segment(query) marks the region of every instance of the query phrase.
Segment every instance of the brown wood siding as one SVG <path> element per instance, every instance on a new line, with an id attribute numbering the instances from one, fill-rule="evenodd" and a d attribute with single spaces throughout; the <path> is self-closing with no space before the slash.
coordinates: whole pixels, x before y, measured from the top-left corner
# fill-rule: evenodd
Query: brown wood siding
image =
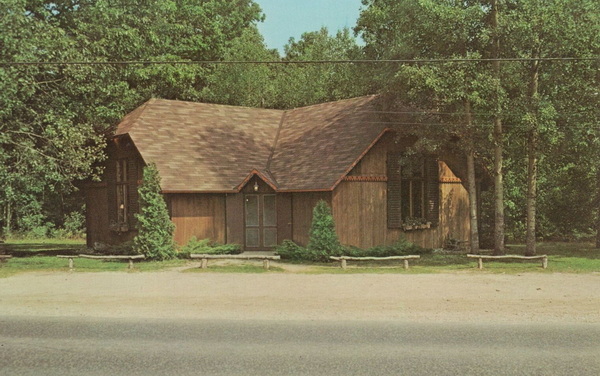
<path id="1" fill-rule="evenodd" d="M 387 187 L 385 182 L 342 182 L 335 190 L 333 194 L 333 212 L 336 225 L 336 230 L 342 244 L 352 245 L 364 248 L 385 244 L 386 240 L 387 221 L 386 216 L 386 195 Z"/>
<path id="2" fill-rule="evenodd" d="M 107 192 L 106 185 L 100 186 L 91 186 L 91 185 L 85 188 L 86 220 L 86 229 L 87 233 L 86 238 L 87 246 L 91 248 L 97 242 L 106 243 L 110 243 L 109 222 L 107 204 Z"/>
<path id="3" fill-rule="evenodd" d="M 306 193 L 293 193 L 292 196 L 293 229 L 292 230 L 293 238 L 292 240 L 298 244 L 305 246 L 308 242 L 308 237 L 312 220 L 313 209 L 319 200 L 324 200 L 331 206 L 331 192 L 308 192 Z"/>
<path id="4" fill-rule="evenodd" d="M 293 229 L 292 214 L 292 194 L 288 193 L 281 193 L 276 195 L 277 215 L 277 236 L 278 244 L 281 244 L 283 240 L 292 240 L 293 236 L 292 229 Z"/>
<path id="5" fill-rule="evenodd" d="M 237 244 L 244 245 L 244 211 L 243 192 L 238 194 L 226 194 L 226 242 L 229 244 Z"/>
<path id="6" fill-rule="evenodd" d="M 115 245 L 132 240 L 137 235 L 135 214 L 139 213 L 139 201 L 137 189 L 142 176 L 144 162 L 133 144 L 127 136 L 108 141 L 106 150 L 108 157 L 105 163 L 105 168 L 102 180 L 104 185 L 103 190 L 93 184 L 86 188 L 86 201 L 87 209 L 86 218 L 88 245 L 92 246 L 96 242 Z M 129 231 L 121 232 L 111 230 L 111 224 L 115 224 L 117 219 L 116 188 L 116 162 L 120 159 L 128 159 L 128 211 L 127 220 L 129 227 Z M 103 211 L 104 215 L 99 215 L 99 210 Z M 97 200 L 104 200 L 102 204 Z"/>
<path id="7" fill-rule="evenodd" d="M 222 194 L 171 194 L 169 197 L 172 220 L 176 227 L 174 236 L 174 240 L 181 245 L 186 244 L 189 239 L 195 236 L 198 240 L 207 238 L 224 244 L 226 240 L 225 235 L 226 231 L 225 220 L 225 196 Z"/>
<path id="8" fill-rule="evenodd" d="M 460 180 L 452 171 L 445 162 L 439 160 L 438 165 L 441 181 L 439 185 L 439 224 L 429 229 L 404 231 L 400 228 L 387 228 L 387 186 L 390 182 L 354 181 L 342 181 L 333 192 L 332 206 L 338 234 L 342 243 L 364 248 L 385 244 L 392 244 L 403 236 L 410 241 L 427 248 L 438 248 L 443 246 L 445 239 L 449 237 L 460 240 L 468 240 L 469 228 L 468 195 Z M 386 173 L 386 157 L 388 152 L 400 152 L 412 143 L 415 139 L 397 140 L 390 134 L 378 142 L 364 157 L 351 173 L 352 176 L 376 176 Z M 434 186 L 429 186 L 430 191 Z"/>

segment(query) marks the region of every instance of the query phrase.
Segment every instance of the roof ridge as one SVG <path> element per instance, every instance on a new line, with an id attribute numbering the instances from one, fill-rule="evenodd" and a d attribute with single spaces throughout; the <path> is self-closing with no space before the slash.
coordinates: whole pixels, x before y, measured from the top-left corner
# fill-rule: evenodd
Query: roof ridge
<path id="1" fill-rule="evenodd" d="M 239 105 L 208 102 L 199 101 L 183 100 L 173 99 L 155 98 L 151 98 L 151 100 L 158 101 L 175 102 L 184 103 L 188 103 L 194 105 L 211 105 L 223 107 L 227 107 L 239 109 L 247 109 L 261 111 L 272 111 L 283 112 L 287 110 L 268 108 L 256 107 Z"/>
<path id="2" fill-rule="evenodd" d="M 325 102 L 312 104 L 312 105 L 296 107 L 293 108 L 286 111 L 290 111 L 302 109 L 307 109 L 313 107 L 326 105 L 335 103 L 339 103 L 349 101 L 355 101 L 361 99 L 365 99 L 380 96 L 377 94 L 369 94 L 371 95 L 367 95 L 356 97 L 348 98 Z"/>
<path id="3" fill-rule="evenodd" d="M 271 150 L 270 155 L 269 155 L 265 169 L 270 175 L 274 177 L 270 169 L 270 167 L 279 139 L 281 131 L 282 128 L 288 111 L 284 110 L 280 120 L 279 124 Z"/>

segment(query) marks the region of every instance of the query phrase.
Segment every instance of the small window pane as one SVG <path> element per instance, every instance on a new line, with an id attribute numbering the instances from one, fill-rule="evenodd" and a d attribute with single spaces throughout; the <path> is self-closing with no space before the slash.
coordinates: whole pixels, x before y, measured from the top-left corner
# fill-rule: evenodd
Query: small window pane
<path id="1" fill-rule="evenodd" d="M 264 202 L 263 219 L 263 226 L 276 226 L 276 202 L 275 195 L 264 195 L 263 198 Z"/>
<path id="2" fill-rule="evenodd" d="M 245 199 L 245 220 L 246 226 L 259 226 L 259 217 L 258 196 L 256 195 L 247 195 Z"/>
<path id="3" fill-rule="evenodd" d="M 123 184 L 117 186 L 117 222 L 122 223 L 126 222 L 127 214 L 127 186 Z"/>
<path id="4" fill-rule="evenodd" d="M 413 211 L 412 216 L 416 218 L 422 218 L 423 216 L 422 205 L 423 207 L 423 182 L 417 181 L 412 183 L 413 187 L 412 197 L 413 203 Z"/>
<path id="5" fill-rule="evenodd" d="M 259 247 L 259 229 L 257 228 L 247 228 L 246 231 L 246 247 Z"/>
<path id="6" fill-rule="evenodd" d="M 117 182 L 126 182 L 127 180 L 127 160 L 123 159 L 122 160 L 118 160 L 116 165 L 117 169 L 116 178 Z"/>
<path id="7" fill-rule="evenodd" d="M 264 239 L 263 237 L 265 247 L 272 247 L 277 245 L 277 229 L 275 228 L 265 228 L 264 231 Z"/>

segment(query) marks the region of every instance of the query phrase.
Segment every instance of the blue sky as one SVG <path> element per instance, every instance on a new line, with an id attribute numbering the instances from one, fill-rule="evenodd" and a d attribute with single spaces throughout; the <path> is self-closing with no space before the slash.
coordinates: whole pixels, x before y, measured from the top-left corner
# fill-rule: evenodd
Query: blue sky
<path id="1" fill-rule="evenodd" d="M 283 51 L 283 47 L 288 41 L 291 36 L 298 40 L 303 32 L 319 30 L 322 26 L 326 26 L 331 34 L 345 27 L 351 28 L 355 26 L 361 5 L 361 0 L 255 0 L 261 7 L 266 16 L 265 22 L 257 26 L 264 37 L 267 47 Z"/>

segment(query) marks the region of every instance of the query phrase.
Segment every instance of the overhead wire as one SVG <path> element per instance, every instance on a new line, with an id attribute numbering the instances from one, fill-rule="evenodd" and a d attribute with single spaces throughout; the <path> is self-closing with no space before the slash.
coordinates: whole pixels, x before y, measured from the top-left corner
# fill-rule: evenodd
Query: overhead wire
<path id="1" fill-rule="evenodd" d="M 452 63 L 489 62 L 522 62 L 545 61 L 565 62 L 572 61 L 600 61 L 600 56 L 593 56 L 591 57 L 550 57 L 528 58 L 515 57 L 499 58 L 480 58 L 430 59 L 360 59 L 334 60 L 272 60 L 268 61 L 262 60 L 181 60 L 174 61 L 162 60 L 157 61 L 147 60 L 103 61 L 1 61 L 0 66 L 32 66 L 55 65 L 61 66 L 78 65 L 192 65 L 259 65 L 263 64 L 268 65 L 292 65 L 315 64 L 384 64 L 388 63 L 413 64 Z"/>

